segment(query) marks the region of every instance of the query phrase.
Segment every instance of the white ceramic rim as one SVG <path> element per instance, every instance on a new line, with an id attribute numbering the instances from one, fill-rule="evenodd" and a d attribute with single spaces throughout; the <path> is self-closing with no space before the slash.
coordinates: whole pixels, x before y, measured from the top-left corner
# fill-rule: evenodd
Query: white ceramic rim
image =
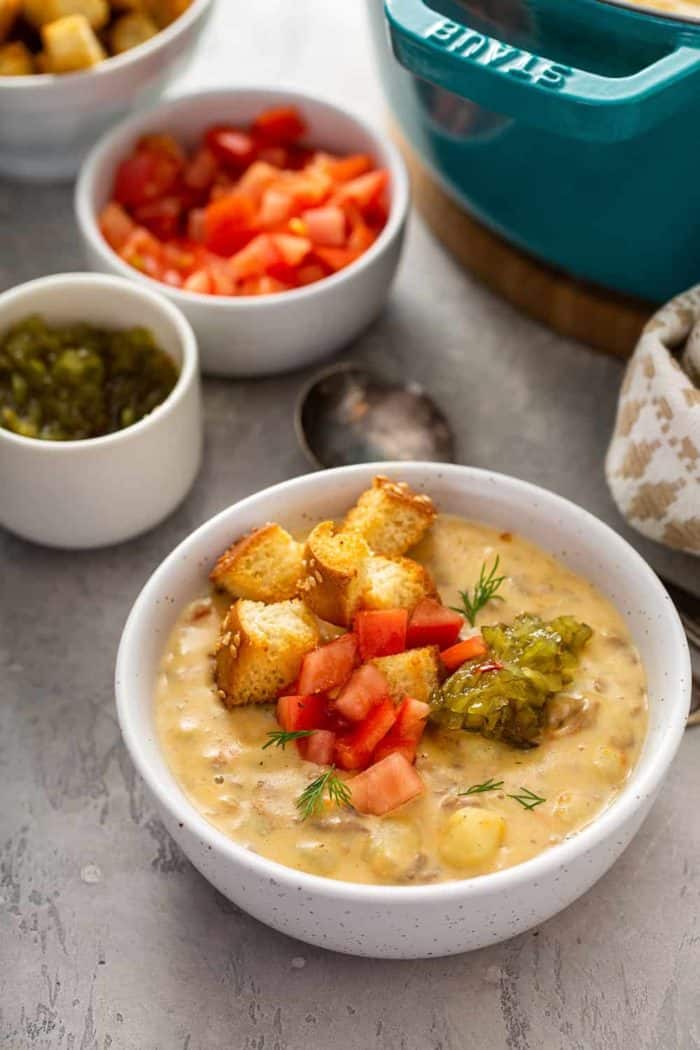
<path id="1" fill-rule="evenodd" d="M 323 294 L 323 290 L 346 282 L 378 256 L 399 233 L 407 216 L 410 200 L 409 178 L 401 155 L 389 138 L 349 110 L 319 96 L 283 87 L 277 88 L 251 84 L 222 89 L 209 89 L 188 93 L 156 105 L 121 122 L 98 140 L 85 159 L 76 184 L 74 202 L 78 224 L 92 248 L 111 266 L 117 266 L 124 277 L 164 291 L 176 301 L 192 304 L 207 305 L 216 310 L 239 309 L 263 310 L 268 303 L 295 302 Z M 191 100 L 217 100 L 249 93 L 254 93 L 275 104 L 296 103 L 302 111 L 306 103 L 322 106 L 356 125 L 372 141 L 375 151 L 387 157 L 390 174 L 390 207 L 388 220 L 375 242 L 356 260 L 342 270 L 304 287 L 256 296 L 222 296 L 197 293 L 166 285 L 129 266 L 108 244 L 98 227 L 92 201 L 95 193 L 96 171 L 116 141 L 138 133 L 144 116 L 157 112 L 170 113 Z"/>
<path id="2" fill-rule="evenodd" d="M 72 286 L 99 286 L 107 290 L 116 287 L 146 299 L 172 323 L 180 342 L 182 359 L 176 384 L 166 398 L 142 419 L 128 427 L 102 436 L 71 441 L 52 441 L 40 438 L 29 438 L 0 427 L 0 440 L 12 445 L 40 448 L 50 454 L 67 455 L 88 447 L 92 449 L 118 444 L 136 437 L 171 413 L 182 400 L 198 372 L 198 354 L 196 338 L 192 327 L 180 310 L 166 298 L 121 277 L 93 273 L 73 272 L 38 278 L 13 287 L 0 294 L 0 337 L 5 334 L 2 325 L 2 310 L 5 305 L 29 292 L 62 285 Z M 89 325 L 89 316 L 78 318 Z M 27 316 L 32 314 L 31 302 L 27 311 Z M 85 314 L 90 315 L 88 306 Z"/>
<path id="3" fill-rule="evenodd" d="M 160 30 L 154 37 L 121 54 L 109 57 L 89 69 L 60 74 L 34 74 L 26 76 L 0 78 L 0 92 L 17 92 L 29 88 L 47 91 L 61 84 L 78 85 L 82 82 L 89 91 L 88 83 L 93 76 L 103 78 L 113 72 L 117 72 L 134 64 L 165 46 L 190 27 L 214 0 L 192 0 L 191 5 L 169 25 Z"/>
<path id="4" fill-rule="evenodd" d="M 331 900 L 347 900 L 374 905 L 427 901 L 444 903 L 485 892 L 507 891 L 517 885 L 540 879 L 552 869 L 564 867 L 598 846 L 635 815 L 642 799 L 654 797 L 683 736 L 690 699 L 690 657 L 684 631 L 674 606 L 658 577 L 631 545 L 606 524 L 565 498 L 528 482 L 488 470 L 452 464 L 417 462 L 410 466 L 464 477 L 465 472 L 475 481 L 507 484 L 526 500 L 547 502 L 552 510 L 575 510 L 589 529 L 593 530 L 634 570 L 646 576 L 666 613 L 670 647 L 669 664 L 675 667 L 668 728 L 645 769 L 636 780 L 633 791 L 628 784 L 615 801 L 590 824 L 569 839 L 524 862 L 498 872 L 435 884 L 409 887 L 361 884 L 300 872 L 248 850 L 205 821 L 178 786 L 171 794 L 152 773 L 138 737 L 132 730 L 128 694 L 139 673 L 137 655 L 140 621 L 164 579 L 175 569 L 188 546 L 236 508 L 244 511 L 264 491 L 266 495 L 302 488 L 319 474 L 306 474 L 272 486 L 239 501 L 210 519 L 183 540 L 152 574 L 136 600 L 127 619 L 118 650 L 115 681 L 117 713 L 124 741 L 138 772 L 165 811 L 203 843 L 235 865 L 242 865 L 259 878 Z M 332 483 L 333 476 L 377 473 L 399 473 L 408 465 L 399 461 L 338 467 L 321 473 Z"/>

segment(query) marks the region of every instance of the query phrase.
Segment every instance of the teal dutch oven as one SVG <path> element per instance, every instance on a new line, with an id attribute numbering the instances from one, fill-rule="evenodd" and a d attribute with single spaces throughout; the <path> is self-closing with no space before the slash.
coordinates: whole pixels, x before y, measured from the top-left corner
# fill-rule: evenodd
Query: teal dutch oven
<path id="1" fill-rule="evenodd" d="M 653 301 L 662 301 L 700 280 L 700 23 L 601 0 L 428 0 L 367 0 L 386 93 L 403 133 L 451 196 L 512 243 L 582 279 Z"/>

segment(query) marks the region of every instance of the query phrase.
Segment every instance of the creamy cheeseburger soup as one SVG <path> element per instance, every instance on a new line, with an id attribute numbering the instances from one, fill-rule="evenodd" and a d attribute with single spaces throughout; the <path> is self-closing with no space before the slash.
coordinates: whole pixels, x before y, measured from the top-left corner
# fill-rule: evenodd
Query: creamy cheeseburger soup
<path id="1" fill-rule="evenodd" d="M 344 682 L 290 704 L 302 721 L 289 722 L 290 701 L 248 702 L 242 678 L 231 677 L 229 651 L 231 593 L 204 593 L 183 610 L 168 643 L 157 684 L 155 708 L 159 738 L 169 766 L 188 798 L 207 820 L 239 844 L 289 867 L 353 882 L 411 884 L 459 879 L 506 868 L 532 857 L 579 831 L 616 798 L 637 761 L 648 724 L 644 668 L 619 613 L 594 587 L 523 538 L 452 516 L 434 516 L 403 570 L 418 562 L 428 595 L 405 611 L 381 609 L 381 584 L 376 582 L 350 620 L 355 632 L 349 638 L 342 625 L 320 624 L 318 640 L 296 666 L 295 681 L 275 691 L 295 698 L 324 665 L 318 654 L 336 654 L 335 666 Z M 552 689 L 561 683 L 547 662 L 564 635 L 545 626 L 580 624 L 578 656 L 564 655 L 563 688 L 544 694 L 531 692 L 530 678 Z M 279 615 L 290 601 L 264 603 L 241 599 L 233 637 L 244 632 L 246 615 Z M 434 658 L 437 670 L 413 681 L 413 691 L 430 690 L 407 706 L 404 694 L 417 654 Z M 327 564 L 314 561 L 313 531 L 306 549 L 300 546 L 302 570 L 323 576 Z M 525 654 L 488 627 L 515 624 L 525 639 Z M 372 555 L 370 576 L 393 569 L 397 557 Z M 409 650 L 362 662 L 379 644 L 396 650 L 402 640 Z M 245 661 L 250 639 L 238 640 L 235 661 Z M 374 630 L 408 623 L 406 637 Z M 320 730 L 289 729 L 315 719 Z M 266 689 L 263 672 L 256 668 L 255 688 Z M 272 625 L 278 642 L 290 625 Z M 247 590 L 239 575 L 229 590 Z M 450 605 L 462 611 L 461 619 L 451 620 Z M 358 643 L 350 664 L 340 661 Z M 437 647 L 414 644 L 437 637 Z"/>

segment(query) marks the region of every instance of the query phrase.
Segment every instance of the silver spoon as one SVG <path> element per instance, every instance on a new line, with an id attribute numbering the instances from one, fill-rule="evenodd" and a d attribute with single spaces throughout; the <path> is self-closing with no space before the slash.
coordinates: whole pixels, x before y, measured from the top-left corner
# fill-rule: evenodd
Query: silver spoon
<path id="1" fill-rule="evenodd" d="M 454 462 L 454 444 L 451 429 L 443 413 L 419 385 L 413 383 L 405 385 L 391 384 L 353 364 L 342 364 L 314 376 L 301 393 L 296 409 L 295 426 L 302 449 L 314 466 L 329 467 L 384 460 L 425 460 L 443 462 Z"/>

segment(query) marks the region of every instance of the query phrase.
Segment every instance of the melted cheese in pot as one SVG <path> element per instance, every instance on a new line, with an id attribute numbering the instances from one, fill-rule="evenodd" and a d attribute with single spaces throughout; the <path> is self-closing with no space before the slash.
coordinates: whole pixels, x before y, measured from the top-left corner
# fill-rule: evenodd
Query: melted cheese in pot
<path id="1" fill-rule="evenodd" d="M 261 749 L 268 731 L 278 727 L 270 704 L 226 710 L 215 692 L 211 657 L 225 605 L 204 596 L 184 610 L 169 640 L 157 684 L 155 706 L 159 738 L 171 771 L 194 806 L 216 827 L 242 845 L 289 867 L 353 882 L 409 884 L 457 879 L 502 869 L 532 857 L 583 828 L 616 798 L 638 758 L 647 727 L 645 672 L 620 614 L 597 590 L 529 542 L 479 524 L 440 515 L 426 540 L 411 554 L 431 569 L 445 604 L 457 604 L 459 590 L 474 584 L 482 564 L 500 554 L 500 570 L 508 575 L 501 592 L 504 600 L 491 602 L 478 616 L 477 624 L 508 622 L 521 612 L 532 612 L 547 620 L 568 613 L 594 628 L 573 684 L 554 704 L 557 718 L 540 746 L 526 752 L 462 731 L 451 733 L 428 727 L 421 742 L 416 766 L 426 786 L 425 795 L 383 819 L 329 807 L 316 817 L 301 822 L 294 801 L 320 768 L 300 760 L 295 747 Z M 510 797 L 523 787 L 547 800 L 530 811 Z M 458 794 L 491 778 L 504 783 L 502 789 L 464 797 Z M 464 817 L 465 807 L 480 811 Z M 583 708 L 572 716 L 570 707 Z"/>

